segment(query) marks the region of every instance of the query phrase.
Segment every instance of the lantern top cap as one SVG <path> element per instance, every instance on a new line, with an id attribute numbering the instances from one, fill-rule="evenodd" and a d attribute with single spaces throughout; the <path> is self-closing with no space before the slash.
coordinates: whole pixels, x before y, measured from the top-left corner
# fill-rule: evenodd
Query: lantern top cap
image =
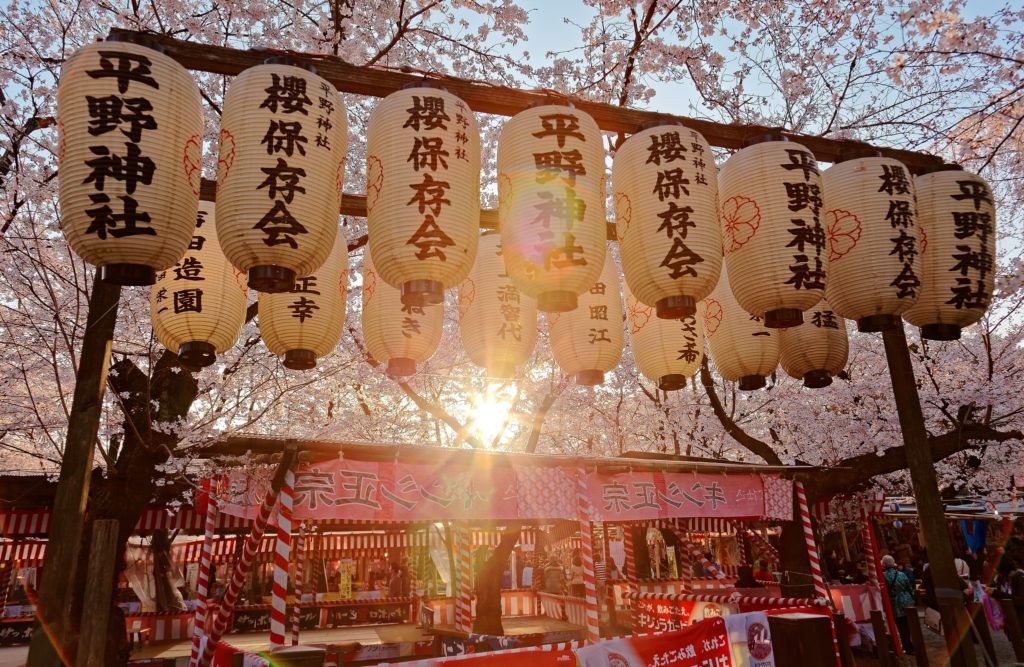
<path id="1" fill-rule="evenodd" d="M 881 157 L 881 152 L 876 148 L 864 142 L 850 142 L 843 145 L 839 152 L 837 159 L 835 160 L 835 164 L 862 158 Z"/>
<path id="2" fill-rule="evenodd" d="M 127 32 L 114 29 L 102 40 L 105 42 L 113 42 L 130 43 L 145 47 L 161 53 L 165 52 L 166 48 L 160 41 L 158 35 L 147 33 Z"/>
<path id="3" fill-rule="evenodd" d="M 440 90 L 445 92 L 449 92 L 447 88 L 441 82 L 424 79 L 424 80 L 413 82 L 402 86 L 401 90 L 423 88 Z"/>
<path id="4" fill-rule="evenodd" d="M 266 65 L 282 65 L 296 67 L 307 71 L 313 74 L 317 74 L 316 67 L 299 57 L 291 54 L 276 54 L 266 58 L 262 63 Z"/>
<path id="5" fill-rule="evenodd" d="M 950 171 L 964 171 L 963 166 L 955 163 L 938 163 L 938 164 L 922 170 L 921 175 L 925 174 Z"/>
<path id="6" fill-rule="evenodd" d="M 756 128 L 756 133 L 745 136 L 742 143 L 743 148 L 749 147 L 757 144 L 776 141 L 788 141 L 784 128 L 778 127 L 773 128 Z"/>
<path id="7" fill-rule="evenodd" d="M 680 127 L 684 127 L 684 123 L 682 121 L 672 118 L 660 118 L 647 121 L 641 124 L 638 131 L 643 131 L 657 127 L 667 126 Z"/>

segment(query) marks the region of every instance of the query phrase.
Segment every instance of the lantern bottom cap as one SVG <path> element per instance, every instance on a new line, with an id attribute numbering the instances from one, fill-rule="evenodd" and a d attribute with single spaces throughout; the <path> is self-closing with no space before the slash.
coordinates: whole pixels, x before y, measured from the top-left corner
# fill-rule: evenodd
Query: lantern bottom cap
<path id="1" fill-rule="evenodd" d="M 271 265 L 258 265 L 250 268 L 248 272 L 248 287 L 257 291 L 265 293 L 281 293 L 290 291 L 294 288 L 296 279 L 296 272 L 283 266 Z"/>
<path id="2" fill-rule="evenodd" d="M 830 372 L 826 370 L 813 370 L 805 373 L 803 380 L 805 387 L 815 389 L 827 387 L 832 384 L 833 380 Z"/>
<path id="3" fill-rule="evenodd" d="M 743 391 L 750 391 L 760 389 L 766 387 L 766 377 L 759 375 L 748 375 L 740 378 L 738 384 L 739 389 Z"/>
<path id="4" fill-rule="evenodd" d="M 440 304 L 444 299 L 444 286 L 441 282 L 432 280 L 411 280 L 403 283 L 401 287 L 401 301 L 404 306 L 421 307 Z"/>
<path id="5" fill-rule="evenodd" d="M 216 349 L 211 343 L 204 341 L 190 341 L 180 345 L 177 353 L 183 364 L 187 367 L 199 369 L 212 365 L 216 358 Z"/>
<path id="6" fill-rule="evenodd" d="M 658 379 L 658 388 L 663 391 L 676 391 L 685 388 L 687 381 L 687 376 L 680 374 L 669 374 L 663 376 Z"/>
<path id="7" fill-rule="evenodd" d="M 292 370 L 309 370 L 315 367 L 317 356 L 313 351 L 304 349 L 289 350 L 284 354 L 283 365 Z"/>
<path id="8" fill-rule="evenodd" d="M 592 369 L 578 371 L 575 375 L 576 384 L 582 386 L 596 386 L 603 383 L 605 374 L 603 371 Z"/>
<path id="9" fill-rule="evenodd" d="M 392 378 L 398 378 L 413 375 L 416 371 L 416 363 L 414 359 L 408 358 L 393 358 L 388 361 L 387 370 L 387 375 Z"/>
<path id="10" fill-rule="evenodd" d="M 786 328 L 798 326 L 803 323 L 803 313 L 800 309 L 786 308 L 781 309 L 771 310 L 765 313 L 763 321 L 764 326 L 768 328 Z"/>
<path id="11" fill-rule="evenodd" d="M 899 325 L 899 320 L 898 316 L 889 314 L 880 314 L 857 319 L 858 332 L 866 333 L 875 333 L 894 328 Z"/>
<path id="12" fill-rule="evenodd" d="M 104 282 L 124 286 L 142 286 L 151 285 L 156 282 L 156 271 L 148 265 L 121 263 L 115 264 L 107 264 L 99 267 L 99 279 Z"/>
<path id="13" fill-rule="evenodd" d="M 537 308 L 544 312 L 569 312 L 576 309 L 578 304 L 577 295 L 573 292 L 565 290 L 555 290 L 541 293 L 537 296 Z"/>
<path id="14" fill-rule="evenodd" d="M 961 328 L 957 325 L 940 323 L 925 325 L 920 327 L 921 337 L 928 340 L 945 341 L 953 341 L 961 339 Z"/>
<path id="15" fill-rule="evenodd" d="M 657 317 L 661 319 L 678 319 L 695 315 L 696 311 L 696 302 L 693 297 L 680 295 L 658 299 L 655 305 Z"/>

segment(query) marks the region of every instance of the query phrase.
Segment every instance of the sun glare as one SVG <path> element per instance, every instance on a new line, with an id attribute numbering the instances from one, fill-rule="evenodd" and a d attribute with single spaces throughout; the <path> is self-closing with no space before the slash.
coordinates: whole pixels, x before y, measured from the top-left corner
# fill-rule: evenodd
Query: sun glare
<path id="1" fill-rule="evenodd" d="M 489 446 L 497 435 L 498 436 L 504 425 L 511 407 L 511 402 L 507 399 L 496 395 L 489 389 L 487 392 L 476 397 L 473 402 L 472 421 L 472 429 L 476 436 Z"/>

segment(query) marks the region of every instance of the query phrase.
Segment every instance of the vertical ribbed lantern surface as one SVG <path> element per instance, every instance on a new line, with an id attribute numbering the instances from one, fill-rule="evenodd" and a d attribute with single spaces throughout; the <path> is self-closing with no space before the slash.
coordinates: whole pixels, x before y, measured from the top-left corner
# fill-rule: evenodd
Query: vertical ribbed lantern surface
<path id="1" fill-rule="evenodd" d="M 294 370 L 307 370 L 315 367 L 317 359 L 332 351 L 340 340 L 345 321 L 348 272 L 348 258 L 347 243 L 343 233 L 338 232 L 332 251 L 325 262 L 313 273 L 296 279 L 291 291 L 276 293 L 262 293 L 258 294 L 260 331 L 265 345 L 275 354 L 282 358 L 284 366 Z"/>
<path id="2" fill-rule="evenodd" d="M 903 315 L 908 322 L 921 328 L 922 338 L 937 340 L 959 340 L 961 329 L 979 321 L 989 306 L 994 287 L 995 267 L 995 235 L 996 212 L 992 193 L 984 178 L 958 169 L 917 176 L 915 180 L 921 238 L 921 285 L 919 301 Z"/>
<path id="3" fill-rule="evenodd" d="M 400 290 L 388 285 L 375 270 L 371 255 L 366 252 L 363 261 L 362 324 L 364 340 L 370 355 L 379 362 L 386 364 L 387 374 L 394 379 L 415 374 L 417 363 L 423 363 L 430 359 L 437 349 L 442 335 L 444 304 L 423 306 L 407 305 L 402 303 Z"/>
<path id="4" fill-rule="evenodd" d="M 192 239 L 184 255 L 177 264 L 159 274 L 150 291 L 151 318 L 154 332 L 161 344 L 178 355 L 186 366 L 196 368 L 212 365 L 216 356 L 233 346 L 245 321 L 248 295 L 243 274 L 234 269 L 220 250 L 215 228 L 214 204 L 201 201 Z"/>
<path id="5" fill-rule="evenodd" d="M 599 278 L 604 260 L 607 235 L 604 207 L 605 153 L 599 128 L 589 115 L 569 106 L 545 105 L 525 110 L 508 120 L 499 136 L 498 157 L 499 224 L 508 272 L 519 289 L 537 300 L 537 307 L 544 312 L 563 312 L 576 308 L 576 297 L 590 288 Z"/>
<path id="6" fill-rule="evenodd" d="M 291 290 L 297 277 L 313 274 L 331 253 L 337 233 L 344 163 L 347 146 L 347 121 L 343 100 L 330 83 L 310 71 L 287 65 L 259 65 L 243 71 L 230 85 L 224 100 L 221 122 L 217 203 L 218 229 L 225 254 L 236 267 L 248 273 L 249 287 L 268 293 Z"/>
<path id="7" fill-rule="evenodd" d="M 742 149 L 729 158 L 720 170 L 719 183 L 723 245 L 733 291 L 740 306 L 749 313 L 762 317 L 768 328 L 795 326 L 802 322 L 801 313 L 816 304 L 824 295 L 828 257 L 827 242 L 823 219 L 821 181 L 814 154 L 796 142 L 768 141 Z"/>
<path id="8" fill-rule="evenodd" d="M 805 312 L 804 323 L 796 327 L 787 328 L 777 332 L 779 339 L 781 365 L 787 374 L 796 379 L 802 379 L 806 388 L 822 388 L 830 385 L 834 376 L 844 369 L 847 362 L 849 347 L 845 320 L 833 310 L 828 302 L 822 300 L 818 305 Z"/>
<path id="9" fill-rule="evenodd" d="M 367 212 L 369 248 L 381 278 L 402 291 L 403 300 L 414 305 L 438 304 L 444 299 L 444 290 L 455 286 L 468 275 L 475 258 L 479 233 L 480 132 L 474 114 L 462 100 L 443 90 L 421 87 L 397 91 L 380 101 L 370 117 L 367 136 Z"/>
<path id="10" fill-rule="evenodd" d="M 480 238 L 478 254 L 470 274 L 458 287 L 459 328 L 463 347 L 472 362 L 485 369 L 488 376 L 500 378 L 511 377 L 515 372 L 516 368 L 527 361 L 534 349 L 537 333 L 537 309 L 535 301 L 518 289 L 508 275 L 503 258 L 501 237 L 494 231 L 484 233 Z"/>
<path id="11" fill-rule="evenodd" d="M 905 166 L 891 158 L 865 157 L 842 162 L 827 169 L 822 176 L 824 195 L 824 217 L 829 243 L 829 278 L 826 288 L 826 299 L 839 316 L 856 321 L 860 331 L 877 332 L 889 326 L 917 300 L 920 289 L 919 246 L 912 177 Z"/>
<path id="12" fill-rule="evenodd" d="M 658 317 L 673 319 L 696 313 L 696 303 L 706 297 L 716 285 L 722 262 L 722 240 L 718 212 L 718 175 L 710 146 L 701 134 L 681 126 L 657 126 L 632 135 L 616 152 L 612 173 L 615 196 L 616 229 L 620 245 L 624 277 L 633 294 L 642 302 L 656 307 Z"/>
<path id="13" fill-rule="evenodd" d="M 779 333 L 765 327 L 762 320 L 741 308 L 730 287 L 730 275 L 723 269 L 717 286 L 702 307 L 702 320 L 711 358 L 720 375 L 727 381 L 738 381 L 740 390 L 753 390 L 766 386 L 765 378 L 774 372 L 779 362 Z"/>
<path id="14" fill-rule="evenodd" d="M 685 387 L 687 379 L 695 374 L 701 365 L 704 353 L 704 333 L 701 324 L 696 316 L 688 316 L 677 319 L 663 319 L 656 316 L 655 307 L 640 303 L 627 287 L 625 291 L 626 325 L 629 332 L 633 357 L 638 370 L 646 377 L 657 382 L 658 388 L 664 391 L 675 391 Z"/>
<path id="15" fill-rule="evenodd" d="M 100 268 L 100 279 L 122 285 L 151 285 L 157 272 L 173 266 L 182 256 L 192 237 L 197 214 L 202 156 L 203 117 L 199 89 L 190 74 L 176 62 L 161 53 L 133 43 L 109 41 L 87 45 L 68 59 L 62 68 L 57 95 L 60 226 L 71 248 L 87 262 Z"/>
<path id="16" fill-rule="evenodd" d="M 550 325 L 550 341 L 555 360 L 564 373 L 574 376 L 578 385 L 591 386 L 603 383 L 605 373 L 612 370 L 620 361 L 624 344 L 622 300 L 617 268 L 611 255 L 605 257 L 604 266 L 599 280 L 578 298 L 577 308 L 572 311 L 550 314 L 548 318 Z"/>

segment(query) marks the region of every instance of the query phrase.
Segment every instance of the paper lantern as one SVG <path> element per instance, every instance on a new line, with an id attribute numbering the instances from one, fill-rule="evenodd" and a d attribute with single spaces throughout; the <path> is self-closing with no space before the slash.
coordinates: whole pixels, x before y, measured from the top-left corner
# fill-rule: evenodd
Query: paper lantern
<path id="1" fill-rule="evenodd" d="M 248 286 L 265 293 L 284 292 L 293 288 L 297 277 L 314 274 L 332 251 L 337 233 L 345 154 L 347 147 L 347 121 L 342 98 L 328 81 L 309 71 L 289 65 L 271 64 L 249 67 L 234 79 L 225 96 L 221 121 L 217 203 L 218 229 L 223 250 L 234 266 L 248 273 Z"/>
<path id="2" fill-rule="evenodd" d="M 478 255 L 470 274 L 458 287 L 459 328 L 463 346 L 472 363 L 484 368 L 490 377 L 511 377 L 517 367 L 525 363 L 534 350 L 537 331 L 537 309 L 535 301 L 520 291 L 506 272 L 501 239 L 497 232 L 489 231 L 480 236 Z"/>
<path id="3" fill-rule="evenodd" d="M 479 129 L 474 115 L 462 100 L 441 89 L 418 87 L 396 91 L 382 100 L 370 116 L 367 138 L 367 216 L 369 248 L 381 277 L 392 286 L 401 289 L 403 301 L 415 305 L 438 304 L 444 299 L 444 289 L 453 287 L 467 276 L 475 259 L 479 234 L 480 160 Z"/>
<path id="4" fill-rule="evenodd" d="M 702 320 L 711 358 L 723 380 L 737 381 L 741 390 L 754 390 L 766 386 L 765 378 L 774 372 L 779 362 L 779 340 L 776 332 L 766 327 L 761 318 L 750 314 L 739 306 L 730 284 L 731 276 L 723 269 L 717 286 L 702 307 Z"/>
<path id="5" fill-rule="evenodd" d="M 913 183 L 907 168 L 895 159 L 880 157 L 861 157 L 836 164 L 823 173 L 825 222 L 829 245 L 829 278 L 826 288 L 827 301 L 839 316 L 856 321 L 861 332 L 877 332 L 895 324 L 898 317 L 914 304 L 920 291 L 919 246 Z"/>
<path id="6" fill-rule="evenodd" d="M 577 296 L 589 289 L 599 278 L 604 260 L 607 235 L 604 207 L 605 153 L 599 128 L 590 116 L 572 107 L 555 105 L 543 105 L 520 112 L 506 123 L 499 137 L 497 164 L 498 169 L 499 225 L 509 274 L 519 289 L 537 300 L 538 309 L 547 312 L 565 312 L 576 308 Z"/>
<path id="7" fill-rule="evenodd" d="M 781 365 L 787 374 L 796 379 L 802 379 L 806 388 L 822 388 L 831 385 L 833 376 L 844 369 L 848 358 L 849 346 L 845 320 L 832 309 L 829 303 L 824 300 L 804 314 L 804 323 L 798 326 L 784 329 L 778 332 Z"/>
<path id="8" fill-rule="evenodd" d="M 766 327 L 778 329 L 802 323 L 802 312 L 814 306 L 824 296 L 828 258 L 827 239 L 823 221 L 821 182 L 814 155 L 800 144 L 786 141 L 767 141 L 741 149 L 726 162 L 720 171 L 719 182 L 723 243 L 733 291 L 740 306 L 748 312 L 762 318 Z"/>
<path id="9" fill-rule="evenodd" d="M 658 317 L 675 319 L 696 313 L 696 303 L 708 296 L 717 282 L 722 262 L 722 240 L 718 212 L 718 183 L 717 172 L 710 146 L 699 133 L 681 126 L 658 126 L 639 132 L 628 139 L 615 154 L 612 175 L 615 192 L 616 225 L 625 279 L 634 295 L 643 303 L 656 307 Z"/>
<path id="10" fill-rule="evenodd" d="M 639 301 L 627 287 L 625 291 L 626 313 L 626 323 L 630 336 L 632 352 L 637 369 L 646 377 L 657 382 L 658 388 L 664 391 L 674 391 L 685 388 L 688 377 L 692 377 L 701 366 L 704 353 L 704 334 L 702 324 L 696 316 L 688 316 L 673 320 L 657 318 L 655 308 Z"/>
<path id="11" fill-rule="evenodd" d="M 271 352 L 283 358 L 283 366 L 295 370 L 306 370 L 314 368 L 318 359 L 333 350 L 339 342 L 344 327 L 348 273 L 348 256 L 347 243 L 343 233 L 338 233 L 333 248 L 327 259 L 314 273 L 298 278 L 289 291 L 277 293 L 262 293 L 258 295 L 260 332 L 265 344 Z"/>
<path id="12" fill-rule="evenodd" d="M 904 318 L 913 325 L 920 327 L 922 338 L 936 340 L 959 340 L 961 329 L 979 321 L 989 306 L 994 287 L 995 265 L 995 234 L 996 212 L 992 193 L 984 178 L 954 168 L 915 177 L 921 241 L 921 286 L 919 298 L 915 305 L 904 313 Z"/>
<path id="13" fill-rule="evenodd" d="M 376 272 L 370 253 L 365 253 L 363 261 L 362 323 L 365 344 L 370 355 L 379 362 L 386 364 L 387 374 L 394 379 L 414 374 L 418 363 L 424 363 L 433 356 L 439 344 L 443 329 L 443 304 L 423 306 L 406 305 L 402 303 L 400 290 L 390 286 Z"/>
<path id="14" fill-rule="evenodd" d="M 157 271 L 169 268 L 181 258 L 192 237 L 198 208 L 203 128 L 204 123 L 199 91 L 195 81 L 181 65 L 159 52 L 135 43 L 108 41 L 88 45 L 71 56 L 62 68 L 57 95 L 60 226 L 72 250 L 87 262 L 98 267 L 100 280 L 122 285 L 152 285 Z"/>
<path id="15" fill-rule="evenodd" d="M 233 268 L 221 252 L 216 233 L 213 203 L 201 202 L 192 239 L 182 259 L 171 268 L 158 274 L 156 282 L 150 289 L 150 306 L 152 326 L 157 339 L 169 350 L 177 354 L 186 367 L 201 368 L 213 364 L 216 356 L 234 345 L 240 330 L 245 322 L 248 296 L 243 274 Z"/>
<path id="16" fill-rule="evenodd" d="M 575 376 L 577 384 L 589 387 L 603 383 L 605 374 L 617 365 L 621 357 L 624 343 L 622 299 L 616 265 L 611 256 L 606 256 L 600 278 L 590 289 L 579 297 L 577 308 L 569 312 L 549 314 L 549 336 L 554 358 L 564 373 Z"/>

